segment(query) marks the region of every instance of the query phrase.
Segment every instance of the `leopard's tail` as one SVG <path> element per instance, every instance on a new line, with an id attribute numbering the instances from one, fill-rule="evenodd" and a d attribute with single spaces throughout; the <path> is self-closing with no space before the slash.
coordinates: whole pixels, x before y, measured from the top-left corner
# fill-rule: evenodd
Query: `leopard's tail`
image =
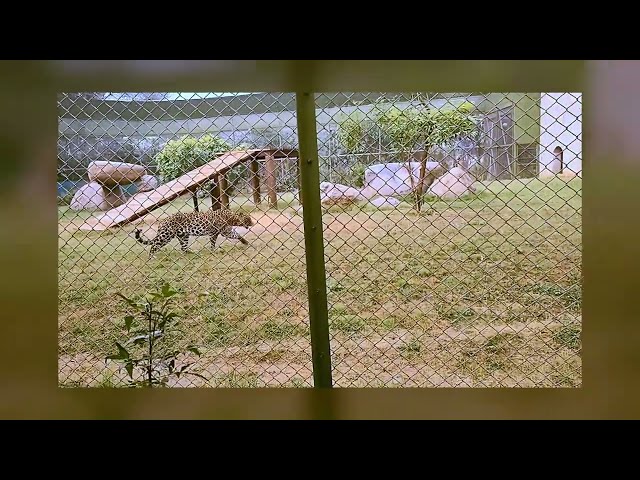
<path id="1" fill-rule="evenodd" d="M 135 237 L 137 241 L 145 245 L 149 245 L 154 241 L 152 240 L 146 240 L 142 238 L 140 229 L 136 229 L 135 232 Z"/>

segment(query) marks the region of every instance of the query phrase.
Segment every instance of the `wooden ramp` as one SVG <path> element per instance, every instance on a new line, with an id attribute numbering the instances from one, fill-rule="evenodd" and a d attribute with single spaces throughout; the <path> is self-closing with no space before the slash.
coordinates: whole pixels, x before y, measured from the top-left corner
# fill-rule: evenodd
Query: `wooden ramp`
<path id="1" fill-rule="evenodd" d="M 255 158 L 271 151 L 259 150 L 247 150 L 243 151 L 232 151 L 221 155 L 210 162 L 158 187 L 152 191 L 136 193 L 127 202 L 100 215 L 89 219 L 80 226 L 80 230 L 101 231 L 114 227 L 121 226 L 136 220 L 146 215 L 152 211 L 189 192 L 194 190 L 219 174 L 224 172 L 238 164 Z"/>

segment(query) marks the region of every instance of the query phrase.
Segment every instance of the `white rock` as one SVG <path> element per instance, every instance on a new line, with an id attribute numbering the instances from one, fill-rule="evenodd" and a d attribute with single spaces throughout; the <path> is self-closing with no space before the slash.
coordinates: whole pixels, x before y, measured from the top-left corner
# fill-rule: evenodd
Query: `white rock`
<path id="1" fill-rule="evenodd" d="M 435 180 L 428 189 L 428 193 L 443 199 L 455 199 L 470 194 L 475 193 L 476 189 L 473 185 L 476 179 L 463 169 L 458 167 L 454 167 L 449 171 Z"/>
<path id="2" fill-rule="evenodd" d="M 371 204 L 379 208 L 390 207 L 396 207 L 402 203 L 399 200 L 392 197 L 378 197 L 370 201 Z"/>
<path id="3" fill-rule="evenodd" d="M 137 183 L 138 192 L 145 192 L 153 190 L 159 186 L 159 181 L 157 177 L 150 175 L 143 175 Z"/>
<path id="4" fill-rule="evenodd" d="M 102 161 L 94 161 L 89 164 L 88 169 L 88 174 L 90 182 L 97 182 L 104 185 L 122 185 L 134 183 L 146 174 L 145 166 L 122 162 Z"/>
<path id="5" fill-rule="evenodd" d="M 70 203 L 71 210 L 108 210 L 120 206 L 125 202 L 125 198 L 121 188 L 119 186 L 111 187 L 106 187 L 96 182 L 90 182 L 77 190 Z"/>
<path id="6" fill-rule="evenodd" d="M 363 195 L 371 198 L 371 191 L 383 196 L 404 195 L 411 193 L 411 178 L 408 167 L 410 167 L 415 187 L 419 183 L 421 162 L 414 162 L 408 164 L 403 162 L 370 165 L 365 171 L 364 178 L 364 190 L 369 191 Z M 445 169 L 437 162 L 426 162 L 426 184 L 428 185 L 431 181 L 444 173 Z"/>
<path id="7" fill-rule="evenodd" d="M 321 196 L 323 193 L 325 197 L 334 198 L 338 198 L 345 197 L 353 199 L 362 199 L 361 191 L 356 188 L 344 185 L 339 184 L 335 184 L 328 182 L 322 182 L 320 185 Z"/>

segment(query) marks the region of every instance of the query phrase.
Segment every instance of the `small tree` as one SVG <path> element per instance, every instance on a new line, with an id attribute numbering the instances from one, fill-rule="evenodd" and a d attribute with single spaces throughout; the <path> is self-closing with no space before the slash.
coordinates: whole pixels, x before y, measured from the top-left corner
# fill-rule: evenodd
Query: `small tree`
<path id="1" fill-rule="evenodd" d="M 422 201 L 426 177 L 426 165 L 429 153 L 434 146 L 450 144 L 464 137 L 472 135 L 476 130 L 476 123 L 471 114 L 474 107 L 471 103 L 465 103 L 458 107 L 446 109 L 432 109 L 422 101 L 420 106 L 402 109 L 395 106 L 377 106 L 378 114 L 373 118 L 377 127 L 392 149 L 398 152 L 401 161 L 405 163 L 411 183 L 411 189 L 415 197 L 415 207 L 417 211 L 421 210 Z M 348 117 L 340 126 L 339 140 L 348 151 L 360 147 L 362 140 L 362 123 Z M 418 184 L 414 182 L 413 172 L 410 163 L 414 153 L 419 150 L 424 150 L 424 155 L 422 159 Z"/>
<path id="2" fill-rule="evenodd" d="M 165 182 L 173 180 L 186 173 L 207 163 L 217 156 L 231 150 L 231 145 L 220 138 L 208 134 L 198 138 L 186 135 L 176 140 L 169 141 L 159 153 L 155 157 L 159 172 Z M 197 211 L 198 208 L 196 192 L 193 192 L 194 206 Z"/>
<path id="3" fill-rule="evenodd" d="M 411 187 L 415 197 L 415 207 L 418 213 L 421 209 L 426 177 L 426 165 L 430 151 L 435 146 L 445 146 L 474 133 L 476 129 L 476 124 L 471 114 L 474 105 L 466 103 L 456 108 L 442 109 L 432 109 L 424 104 L 420 107 L 403 110 L 393 107 L 380 113 L 377 118 L 377 123 L 393 148 L 398 151 L 405 162 L 410 175 Z M 421 149 L 425 152 L 421 162 L 418 184 L 414 185 L 412 169 L 410 163 L 411 158 L 414 152 Z"/>
<path id="4" fill-rule="evenodd" d="M 354 154 L 361 152 L 366 142 L 366 137 L 369 132 L 365 129 L 365 120 L 362 112 L 356 111 L 344 116 L 339 122 L 337 136 L 338 134 L 338 140 L 348 155 L 353 156 L 353 162 L 350 163 L 350 178 L 347 179 L 349 184 L 353 184 L 357 187 L 362 187 L 364 182 L 364 174 L 367 166 L 366 162 L 359 161 Z"/>
<path id="5" fill-rule="evenodd" d="M 348 115 L 345 115 L 339 123 L 338 138 L 340 142 L 349 155 L 358 151 L 362 143 L 364 136 L 363 120 L 361 112 L 356 111 Z"/>
<path id="6" fill-rule="evenodd" d="M 135 335 L 124 342 L 115 342 L 117 352 L 107 356 L 105 360 L 113 360 L 123 365 L 129 376 L 129 386 L 133 388 L 140 387 L 166 387 L 170 378 L 191 375 L 207 380 L 204 376 L 189 370 L 193 363 L 184 363 L 178 368 L 177 363 L 178 357 L 185 356 L 188 351 L 200 357 L 200 352 L 196 346 L 190 345 L 182 352 L 173 347 L 166 339 L 174 330 L 179 331 L 174 326 L 177 321 L 178 313 L 171 309 L 172 297 L 179 293 L 166 283 L 156 291 L 150 292 L 143 301 L 137 302 L 120 293 L 116 294 L 121 298 L 132 308 L 133 312 L 124 317 L 124 328 L 127 333 Z M 136 368 L 140 373 L 140 379 L 134 380 L 133 375 Z"/>

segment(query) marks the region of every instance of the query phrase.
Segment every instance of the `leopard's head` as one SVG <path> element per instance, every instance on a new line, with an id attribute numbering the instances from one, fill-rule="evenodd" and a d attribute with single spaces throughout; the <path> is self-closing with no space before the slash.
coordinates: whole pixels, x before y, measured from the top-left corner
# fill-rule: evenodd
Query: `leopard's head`
<path id="1" fill-rule="evenodd" d="M 243 227 L 248 228 L 256 224 L 250 215 L 244 212 L 235 212 L 233 220 L 234 226 Z"/>

